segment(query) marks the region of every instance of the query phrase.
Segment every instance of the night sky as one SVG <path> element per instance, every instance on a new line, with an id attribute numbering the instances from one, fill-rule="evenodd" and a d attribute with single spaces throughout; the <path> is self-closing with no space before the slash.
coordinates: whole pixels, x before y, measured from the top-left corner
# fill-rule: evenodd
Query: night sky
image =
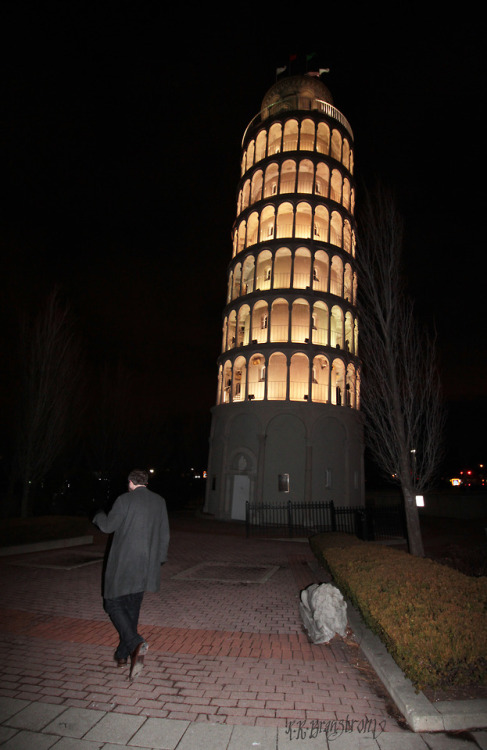
<path id="1" fill-rule="evenodd" d="M 133 399 L 140 410 L 164 422 L 167 415 L 180 420 L 206 452 L 210 410 L 216 395 L 216 364 L 221 338 L 221 312 L 225 302 L 227 265 L 231 258 L 231 226 L 234 219 L 242 134 L 275 79 L 276 68 L 288 63 L 290 55 L 315 53 L 317 66 L 331 70 L 322 78 L 354 130 L 358 193 L 379 178 L 394 189 L 405 224 L 405 258 L 408 281 L 419 319 L 437 327 L 445 399 L 450 408 L 449 441 L 454 461 L 484 460 L 487 389 L 487 358 L 484 326 L 485 262 L 481 251 L 483 124 L 485 82 L 480 25 L 473 15 L 463 21 L 443 11 L 440 18 L 415 17 L 412 11 L 398 21 L 385 13 L 333 13 L 333 5 L 310 6 L 304 24 L 291 20 L 278 28 L 258 8 L 236 21 L 185 8 L 168 15 L 161 3 L 127 2 L 91 4 L 70 2 L 4 5 L 2 24 L 7 59 L 4 65 L 4 196 L 0 247 L 2 255 L 4 353 L 11 346 L 17 311 L 35 307 L 54 284 L 59 284 L 73 309 L 91 363 L 122 361 L 133 374 Z M 10 403 L 8 366 L 0 379 L 3 405 Z"/>

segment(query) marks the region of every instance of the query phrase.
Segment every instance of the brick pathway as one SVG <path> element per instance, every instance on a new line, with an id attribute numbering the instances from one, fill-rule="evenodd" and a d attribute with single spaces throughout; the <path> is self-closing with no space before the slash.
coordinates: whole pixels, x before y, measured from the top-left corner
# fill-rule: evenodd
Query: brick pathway
<path id="1" fill-rule="evenodd" d="M 78 549 L 77 553 L 98 553 L 101 561 L 68 570 L 58 568 L 61 552 L 53 551 L 0 559 L 0 583 L 2 594 L 0 613 L 0 696 L 52 704 L 153 717 L 234 724 L 282 727 L 291 720 L 304 721 L 335 719 L 377 720 L 387 732 L 400 730 L 379 683 L 351 638 L 335 638 L 330 644 L 312 645 L 303 630 L 298 609 L 300 590 L 311 583 L 327 581 L 325 572 L 319 570 L 306 542 L 257 539 L 194 531 L 173 530 L 169 561 L 162 569 L 161 592 L 145 595 L 139 629 L 151 645 L 141 677 L 131 685 L 127 680 L 127 671 L 118 669 L 112 659 L 118 638 L 101 606 L 100 585 L 105 537 L 97 535 L 93 546 Z"/>

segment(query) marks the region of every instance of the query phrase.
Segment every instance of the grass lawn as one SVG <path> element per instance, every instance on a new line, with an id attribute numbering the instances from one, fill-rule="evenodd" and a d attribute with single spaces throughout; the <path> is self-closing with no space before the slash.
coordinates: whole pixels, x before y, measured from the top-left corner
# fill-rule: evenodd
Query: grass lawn
<path id="1" fill-rule="evenodd" d="M 53 516 L 42 516 L 29 518 L 3 519 L 0 530 L 0 547 L 29 544 L 57 539 L 62 539 L 83 536 L 92 533 L 94 528 L 89 520 L 85 517 Z"/>

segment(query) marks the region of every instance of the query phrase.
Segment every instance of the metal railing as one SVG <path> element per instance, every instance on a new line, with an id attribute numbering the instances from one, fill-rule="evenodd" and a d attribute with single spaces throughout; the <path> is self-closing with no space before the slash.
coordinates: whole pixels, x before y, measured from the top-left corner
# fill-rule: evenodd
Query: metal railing
<path id="1" fill-rule="evenodd" d="M 284 503 L 246 503 L 246 536 L 257 535 L 295 537 L 309 536 L 323 532 L 339 532 L 353 534 L 364 540 L 379 540 L 395 538 L 407 539 L 407 532 L 404 511 L 401 505 L 377 508 L 366 508 L 362 506 L 354 506 L 336 507 L 333 501 L 325 502 L 296 502 L 288 501 Z"/>

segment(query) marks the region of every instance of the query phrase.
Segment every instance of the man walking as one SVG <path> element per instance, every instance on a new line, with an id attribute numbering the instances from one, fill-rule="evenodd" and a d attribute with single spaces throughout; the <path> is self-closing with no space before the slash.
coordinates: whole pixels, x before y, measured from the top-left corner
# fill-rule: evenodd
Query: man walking
<path id="1" fill-rule="evenodd" d="M 147 489 L 148 472 L 135 470 L 129 474 L 128 481 L 129 492 L 123 494 L 118 497 L 109 513 L 98 512 L 92 520 L 104 533 L 114 533 L 104 577 L 104 607 L 119 635 L 120 640 L 114 656 L 118 666 L 126 665 L 130 656 L 130 668 L 129 679 L 133 680 L 140 674 L 148 644 L 137 632 L 140 609 L 145 591 L 154 592 L 160 590 L 160 565 L 166 561 L 170 534 L 165 499 Z"/>

